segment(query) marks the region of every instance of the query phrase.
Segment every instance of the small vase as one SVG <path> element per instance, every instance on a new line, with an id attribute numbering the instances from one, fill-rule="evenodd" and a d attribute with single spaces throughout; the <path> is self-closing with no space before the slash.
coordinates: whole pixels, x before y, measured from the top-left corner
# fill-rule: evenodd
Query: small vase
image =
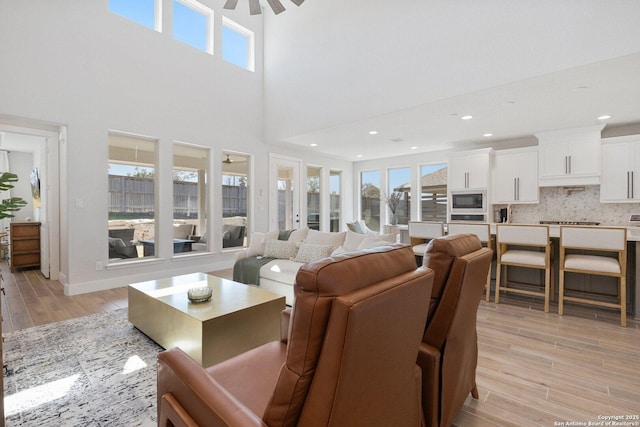
<path id="1" fill-rule="evenodd" d="M 397 218 L 395 213 L 392 213 L 391 216 L 390 221 L 392 226 L 393 225 L 397 225 Z"/>

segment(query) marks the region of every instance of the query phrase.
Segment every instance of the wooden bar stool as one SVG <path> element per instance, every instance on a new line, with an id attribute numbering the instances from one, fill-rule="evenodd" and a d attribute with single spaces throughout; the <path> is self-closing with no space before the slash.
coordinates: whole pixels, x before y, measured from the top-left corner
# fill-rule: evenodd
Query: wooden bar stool
<path id="1" fill-rule="evenodd" d="M 626 262 L 627 256 L 626 229 L 618 227 L 597 227 L 563 226 L 560 229 L 560 260 L 559 283 L 559 315 L 563 315 L 564 301 L 569 301 L 599 306 L 619 309 L 621 316 L 621 326 L 626 327 Z M 602 299 L 602 294 L 594 292 L 581 292 L 584 296 L 565 296 L 564 279 L 565 272 L 607 276 L 618 278 L 618 292 L 615 304 Z M 582 253 L 573 253 L 577 251 Z"/>
<path id="2" fill-rule="evenodd" d="M 496 224 L 497 261 L 495 302 L 499 304 L 500 291 L 544 297 L 544 311 L 549 313 L 549 303 L 553 288 L 551 270 L 551 244 L 548 225 L 532 225 Z M 532 290 L 508 287 L 507 272 L 508 266 L 538 269 L 545 271 L 544 288 L 540 290 Z M 505 267 L 504 276 L 504 287 L 501 282 L 501 274 L 503 265 Z"/>
<path id="3" fill-rule="evenodd" d="M 448 223 L 447 228 L 447 235 L 458 234 L 475 234 L 484 246 L 492 250 L 494 250 L 490 229 L 490 225 L 485 223 Z M 489 268 L 486 285 L 486 293 L 485 298 L 488 303 L 490 301 L 491 291 L 491 268 Z"/>

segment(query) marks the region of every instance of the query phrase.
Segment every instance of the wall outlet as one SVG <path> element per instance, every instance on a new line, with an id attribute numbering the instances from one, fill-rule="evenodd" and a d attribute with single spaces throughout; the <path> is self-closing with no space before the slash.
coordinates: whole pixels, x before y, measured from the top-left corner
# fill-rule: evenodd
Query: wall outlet
<path id="1" fill-rule="evenodd" d="M 101 261 L 97 261 L 95 266 L 96 270 L 100 270 L 104 269 L 104 263 Z"/>

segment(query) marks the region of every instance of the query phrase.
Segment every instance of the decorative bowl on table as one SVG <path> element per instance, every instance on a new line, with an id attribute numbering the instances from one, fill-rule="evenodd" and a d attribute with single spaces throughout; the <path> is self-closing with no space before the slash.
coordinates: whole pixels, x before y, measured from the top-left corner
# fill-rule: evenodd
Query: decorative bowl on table
<path id="1" fill-rule="evenodd" d="M 210 300 L 212 295 L 212 288 L 205 286 L 203 287 L 197 287 L 189 289 L 187 294 L 189 301 L 194 303 L 205 302 Z"/>

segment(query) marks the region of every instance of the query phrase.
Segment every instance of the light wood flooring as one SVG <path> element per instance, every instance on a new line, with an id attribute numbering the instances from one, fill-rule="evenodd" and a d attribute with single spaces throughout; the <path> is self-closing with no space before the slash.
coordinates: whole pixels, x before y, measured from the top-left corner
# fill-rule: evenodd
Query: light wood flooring
<path id="1" fill-rule="evenodd" d="M 619 327 L 619 315 L 605 309 L 567 305 L 565 316 L 557 316 L 557 305 L 552 305 L 551 313 L 545 314 L 538 300 L 507 296 L 501 304 L 481 302 L 478 314 L 478 336 L 479 354 L 477 381 L 480 394 L 479 400 L 468 399 L 455 421 L 457 426 L 559 426 L 574 422 L 598 422 L 598 416 L 627 416 L 640 427 L 640 395 L 640 321 L 630 318 L 626 328 Z M 0 265 L 5 281 L 6 296 L 2 298 L 3 328 L 5 332 L 115 309 L 127 307 L 126 287 L 76 296 L 64 296 L 62 284 L 45 279 L 35 269 L 11 274 L 5 262 Z M 211 273 L 230 279 L 231 269 Z"/>

